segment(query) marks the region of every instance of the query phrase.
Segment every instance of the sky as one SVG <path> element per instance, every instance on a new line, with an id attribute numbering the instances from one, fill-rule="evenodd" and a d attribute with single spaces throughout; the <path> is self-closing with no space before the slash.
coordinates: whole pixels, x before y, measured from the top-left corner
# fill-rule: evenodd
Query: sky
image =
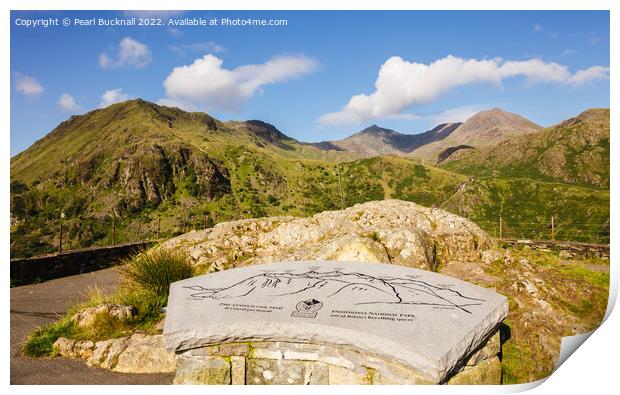
<path id="1" fill-rule="evenodd" d="M 341 139 L 372 124 L 412 134 L 428 130 L 440 123 L 462 121 L 480 110 L 498 107 L 522 115 L 543 126 L 550 126 L 592 107 L 609 107 L 609 11 L 194 11 L 190 12 L 90 11 L 12 11 L 11 22 L 11 156 L 21 152 L 69 117 L 135 97 L 192 111 L 203 111 L 221 120 L 259 119 L 273 124 L 285 134 L 306 142 Z M 109 20 L 145 17 L 157 24 L 148 26 L 98 26 L 99 19 Z M 222 26 L 222 19 L 286 20 L 286 24 L 259 26 Z M 205 20 L 208 26 L 180 26 L 188 18 Z M 96 26 L 76 25 L 76 19 L 85 20 L 95 18 Z M 43 22 L 51 19 L 59 22 L 57 26 Z M 209 26 L 211 20 L 218 21 L 218 26 Z"/>

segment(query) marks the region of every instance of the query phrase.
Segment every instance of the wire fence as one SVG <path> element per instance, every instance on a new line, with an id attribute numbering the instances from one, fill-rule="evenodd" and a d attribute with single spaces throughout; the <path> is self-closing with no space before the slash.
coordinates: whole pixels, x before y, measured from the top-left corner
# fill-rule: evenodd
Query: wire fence
<path id="1" fill-rule="evenodd" d="M 199 230 L 213 227 L 218 220 L 211 213 L 201 215 L 197 214 L 190 214 L 182 216 L 165 216 L 133 218 L 125 217 L 94 218 L 84 217 L 72 218 L 61 222 L 58 227 L 57 241 L 58 251 L 90 247 L 122 244 L 169 238 L 194 230 Z M 579 220 L 572 221 L 562 220 L 552 217 L 547 220 L 537 221 L 524 221 L 510 218 L 498 217 L 496 221 L 470 219 L 493 237 L 500 238 L 585 242 L 608 244 L 610 239 L 609 218 L 593 218 L 589 221 Z"/>
<path id="2" fill-rule="evenodd" d="M 214 216 L 207 214 L 202 215 L 194 214 L 190 214 L 183 216 L 164 216 L 135 218 L 129 217 L 113 217 L 99 218 L 82 216 L 62 220 L 58 223 L 55 238 L 58 252 L 89 247 L 111 246 L 121 244 L 142 242 L 173 237 L 194 230 L 199 230 L 209 228 L 215 225 Z"/>
<path id="3" fill-rule="evenodd" d="M 605 244 L 609 244 L 610 236 L 610 227 L 609 218 L 594 218 L 588 221 L 578 220 L 560 221 L 556 218 L 538 222 L 529 222 L 500 217 L 496 221 L 482 220 L 480 221 L 472 220 L 493 237 L 504 238 L 563 241 L 590 242 Z"/>

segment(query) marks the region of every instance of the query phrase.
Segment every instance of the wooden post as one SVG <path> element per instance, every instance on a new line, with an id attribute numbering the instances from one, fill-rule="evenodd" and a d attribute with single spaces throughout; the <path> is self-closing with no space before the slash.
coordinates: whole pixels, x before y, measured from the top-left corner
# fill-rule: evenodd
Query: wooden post
<path id="1" fill-rule="evenodd" d="M 502 218 L 500 215 L 499 222 L 499 237 L 501 240 L 502 236 Z"/>
<path id="2" fill-rule="evenodd" d="M 157 224 L 157 239 L 160 239 L 160 225 L 161 219 L 162 218 L 158 217 Z"/>
<path id="3" fill-rule="evenodd" d="M 207 229 L 208 227 L 208 220 L 209 214 L 205 214 L 204 217 L 204 229 Z"/>
<path id="4" fill-rule="evenodd" d="M 62 249 L 63 233 L 63 224 L 65 215 L 63 210 L 62 212 L 61 210 L 60 219 L 59 240 L 59 253 L 62 253 L 63 247 Z"/>
<path id="5" fill-rule="evenodd" d="M 112 218 L 113 236 L 112 244 L 115 245 L 116 245 L 116 226 L 115 217 L 112 217 Z"/>
<path id="6" fill-rule="evenodd" d="M 62 253 L 62 249 L 63 231 L 63 223 L 62 218 L 60 222 L 59 239 L 59 253 Z"/>
<path id="7" fill-rule="evenodd" d="M 344 201 L 344 197 L 342 185 L 341 175 L 339 167 L 339 163 L 337 163 L 336 166 L 337 166 L 337 170 L 339 186 L 339 190 L 341 205 L 341 210 L 344 210 L 344 205 L 345 205 Z"/>
<path id="8" fill-rule="evenodd" d="M 555 231 L 554 216 L 552 216 L 551 219 L 551 237 L 552 241 L 555 241 Z"/>

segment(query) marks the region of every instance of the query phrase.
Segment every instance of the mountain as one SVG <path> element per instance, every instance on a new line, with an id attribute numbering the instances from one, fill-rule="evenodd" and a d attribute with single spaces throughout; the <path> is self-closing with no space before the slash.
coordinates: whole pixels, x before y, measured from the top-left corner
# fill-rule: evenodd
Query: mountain
<path id="1" fill-rule="evenodd" d="M 322 150 L 335 151 L 353 152 L 365 157 L 369 157 L 385 155 L 401 155 L 419 159 L 429 163 L 438 163 L 446 159 L 454 153 L 461 150 L 467 150 L 493 146 L 509 138 L 539 131 L 542 127 L 517 114 L 511 113 L 498 108 L 478 112 L 463 123 L 443 123 L 423 133 L 415 134 L 406 134 L 373 125 L 342 140 L 323 141 L 312 145 Z"/>
<path id="2" fill-rule="evenodd" d="M 533 222 L 557 213 L 564 218 L 561 229 L 569 231 L 573 240 L 608 241 L 608 230 L 595 233 L 577 230 L 582 224 L 598 226 L 609 216 L 609 192 L 605 180 L 609 179 L 609 149 L 584 151 L 574 155 L 569 149 L 563 157 L 572 167 L 562 168 L 563 177 L 549 176 L 554 169 L 532 171 L 533 167 L 547 165 L 536 155 L 507 171 L 500 152 L 489 156 L 467 156 L 468 151 L 479 153 L 484 149 L 461 149 L 450 154 L 440 167 L 422 164 L 416 159 L 401 155 L 364 158 L 352 151 L 324 150 L 289 137 L 270 124 L 259 120 L 222 122 L 206 114 L 161 106 L 138 99 L 116 104 L 68 119 L 30 147 L 12 158 L 10 163 L 11 227 L 11 257 L 30 256 L 58 250 L 60 223 L 63 228 L 63 248 L 68 249 L 170 236 L 228 220 L 283 215 L 304 216 L 375 200 L 393 198 L 444 208 L 479 222 L 483 229 L 493 231 L 500 213 L 521 222 Z M 597 133 L 610 134 L 604 123 L 593 122 L 587 112 L 580 120 L 570 120 L 545 139 L 549 144 L 558 139 L 577 142 Z M 363 135 L 381 136 L 402 149 L 408 149 L 411 139 L 409 135 L 372 128 Z M 455 134 L 462 126 L 444 125 L 427 132 L 425 138 Z M 488 178 L 486 167 L 497 168 L 499 178 Z M 526 149 L 529 139 L 525 139 L 520 144 Z M 529 199 L 521 198 L 526 190 Z M 533 233 L 528 237 L 542 237 Z"/>
<path id="3" fill-rule="evenodd" d="M 445 169 L 482 176 L 521 177 L 589 186 L 599 188 L 609 188 L 610 176 L 610 109 L 590 109 L 557 125 L 523 136 L 514 136 L 494 146 L 483 148 L 465 153 L 458 157 L 450 158 L 442 164 Z"/>
<path id="4" fill-rule="evenodd" d="M 373 125 L 342 140 L 327 141 L 313 144 L 316 147 L 324 150 L 351 151 L 366 157 L 385 155 L 403 155 L 408 153 L 419 147 L 423 146 L 432 142 L 444 139 L 460 127 L 461 123 L 445 123 L 437 126 L 431 130 L 418 134 L 405 134 L 392 130 Z"/>
<path id="5" fill-rule="evenodd" d="M 519 136 L 540 131 L 542 127 L 517 114 L 512 113 L 496 108 L 479 112 L 471 117 L 446 138 L 424 145 L 413 151 L 410 155 L 430 163 L 435 163 L 444 160 L 453 153 L 462 149 L 481 148 L 493 146 L 512 137 Z"/>

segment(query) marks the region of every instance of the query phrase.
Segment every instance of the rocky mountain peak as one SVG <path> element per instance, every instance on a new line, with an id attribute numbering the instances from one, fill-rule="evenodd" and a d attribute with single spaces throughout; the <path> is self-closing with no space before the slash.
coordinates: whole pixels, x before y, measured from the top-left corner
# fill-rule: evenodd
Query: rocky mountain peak
<path id="1" fill-rule="evenodd" d="M 356 133 L 358 134 L 375 135 L 396 134 L 401 134 L 391 129 L 389 129 L 383 128 L 375 124 L 374 124 Z"/>
<path id="2" fill-rule="evenodd" d="M 483 129 L 495 126 L 500 126 L 510 128 L 528 130 L 540 130 L 542 127 L 517 114 L 509 112 L 499 108 L 494 108 L 488 110 L 480 111 L 468 119 L 462 126 L 461 130 L 469 130 L 471 131 Z"/>

